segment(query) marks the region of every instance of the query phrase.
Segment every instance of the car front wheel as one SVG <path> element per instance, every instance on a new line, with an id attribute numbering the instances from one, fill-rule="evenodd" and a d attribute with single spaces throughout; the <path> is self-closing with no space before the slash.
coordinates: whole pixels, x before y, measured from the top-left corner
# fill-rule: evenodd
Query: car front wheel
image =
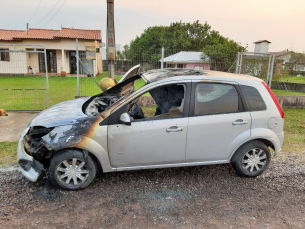
<path id="1" fill-rule="evenodd" d="M 268 167 L 270 163 L 271 159 L 271 154 L 269 149 L 265 144 L 260 141 L 252 141 L 245 144 L 238 149 L 234 155 L 231 161 L 233 166 L 236 171 L 240 176 L 253 177 L 257 176 L 263 173 Z"/>
<path id="2" fill-rule="evenodd" d="M 53 184 L 61 188 L 69 190 L 74 190 L 83 189 L 87 187 L 91 183 L 95 177 L 96 173 L 96 166 L 94 162 L 89 155 L 85 155 L 81 150 L 69 149 L 70 150 L 65 150 L 55 155 L 52 159 L 50 164 L 49 171 L 50 178 Z"/>

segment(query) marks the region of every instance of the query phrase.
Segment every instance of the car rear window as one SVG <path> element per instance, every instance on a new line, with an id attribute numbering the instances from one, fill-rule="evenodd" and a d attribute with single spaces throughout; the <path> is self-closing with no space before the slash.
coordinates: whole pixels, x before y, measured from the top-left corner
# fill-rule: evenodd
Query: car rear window
<path id="1" fill-rule="evenodd" d="M 226 113 L 239 112 L 239 97 L 236 89 L 234 86 L 225 84 L 205 83 L 200 83 L 202 84 L 197 84 L 195 94 L 195 106 L 194 115 L 204 115 L 211 114 Z"/>
<path id="2" fill-rule="evenodd" d="M 266 106 L 260 94 L 256 88 L 248 86 L 242 85 L 240 85 L 240 87 L 245 98 L 249 111 L 259 111 L 266 110 Z"/>

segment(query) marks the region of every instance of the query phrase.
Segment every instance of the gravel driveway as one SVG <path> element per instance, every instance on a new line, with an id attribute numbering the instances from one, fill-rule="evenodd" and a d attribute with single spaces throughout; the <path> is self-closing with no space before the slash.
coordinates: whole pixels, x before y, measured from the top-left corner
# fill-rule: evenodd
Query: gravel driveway
<path id="1" fill-rule="evenodd" d="M 43 179 L 37 184 L 28 181 L 17 171 L 0 171 L 0 224 L 2 228 L 142 228 L 297 228 L 305 227 L 305 164 L 295 164 L 291 160 L 286 163 L 273 163 L 269 169 L 264 175 L 257 178 L 240 178 L 229 165 L 224 165 L 180 168 L 124 172 L 99 175 L 93 184 L 83 191 L 70 191 L 56 190 Z"/>

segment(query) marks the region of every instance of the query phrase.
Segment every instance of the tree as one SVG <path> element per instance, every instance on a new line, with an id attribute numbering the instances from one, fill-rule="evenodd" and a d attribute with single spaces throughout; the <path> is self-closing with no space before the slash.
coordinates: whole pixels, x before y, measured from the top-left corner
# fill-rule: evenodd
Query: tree
<path id="1" fill-rule="evenodd" d="M 211 46 L 219 44 L 235 47 L 244 48 L 237 43 L 222 36 L 216 30 L 211 30 L 211 26 L 205 22 L 204 24 L 200 24 L 198 20 L 193 23 L 185 23 L 179 22 L 171 23 L 170 26 L 160 26 L 148 27 L 140 37 L 137 36 L 134 40 L 131 41 L 128 48 L 139 49 L 159 49 L 163 47 L 166 49 L 192 50 L 195 51 L 201 50 L 207 46 Z"/>
<path id="2" fill-rule="evenodd" d="M 212 70 L 226 71 L 233 72 L 235 69 L 237 57 L 237 53 L 240 52 L 245 52 L 247 51 L 247 47 L 242 46 L 238 43 L 234 41 L 224 37 L 220 35 L 218 31 L 212 31 L 209 36 L 209 42 L 203 47 L 202 51 L 203 51 L 205 55 L 209 56 Z"/>
<path id="3" fill-rule="evenodd" d="M 201 25 L 198 20 L 192 23 L 185 23 L 179 22 L 171 23 L 170 26 L 158 26 L 148 27 L 140 37 L 137 36 L 131 43 L 123 48 L 125 48 L 124 53 L 126 54 L 126 58 L 130 60 L 138 59 L 153 63 L 161 58 L 160 53 L 163 46 L 167 51 L 167 56 L 181 51 L 202 51 L 209 56 L 212 63 L 216 63 L 211 67 L 217 68 L 217 56 L 219 53 L 230 52 L 230 55 L 223 62 L 228 68 L 232 61 L 234 62 L 239 51 L 244 51 L 247 49 L 236 42 L 220 35 L 218 31 L 212 30 L 210 25 L 206 22 Z"/>

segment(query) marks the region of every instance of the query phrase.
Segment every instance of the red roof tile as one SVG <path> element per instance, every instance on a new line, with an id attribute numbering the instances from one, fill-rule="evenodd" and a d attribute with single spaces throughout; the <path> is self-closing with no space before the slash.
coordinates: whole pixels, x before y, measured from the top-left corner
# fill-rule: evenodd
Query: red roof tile
<path id="1" fill-rule="evenodd" d="M 53 37 L 64 38 L 71 38 L 76 39 L 76 38 L 80 39 L 97 40 L 101 40 L 101 30 L 89 30 L 77 29 L 63 28 Z"/>
<path id="2" fill-rule="evenodd" d="M 41 29 L 30 29 L 27 31 L 23 31 L 23 32 L 18 34 L 14 36 L 14 38 L 25 39 L 49 39 L 53 40 L 55 35 L 59 32 L 59 30 L 55 30 Z"/>
<path id="3" fill-rule="evenodd" d="M 20 30 L 1 30 L 0 28 L 0 40 L 12 41 L 26 39 L 33 39 L 54 40 L 58 40 L 61 38 L 77 39 L 96 40 L 101 40 L 101 30 L 86 30 L 78 29 L 62 28 L 62 30 L 37 29 L 29 29 L 28 31 Z"/>
<path id="4" fill-rule="evenodd" d="M 21 30 L 0 30 L 0 40 L 10 41 L 17 40 L 13 38 L 13 37 L 22 32 L 24 31 Z"/>

